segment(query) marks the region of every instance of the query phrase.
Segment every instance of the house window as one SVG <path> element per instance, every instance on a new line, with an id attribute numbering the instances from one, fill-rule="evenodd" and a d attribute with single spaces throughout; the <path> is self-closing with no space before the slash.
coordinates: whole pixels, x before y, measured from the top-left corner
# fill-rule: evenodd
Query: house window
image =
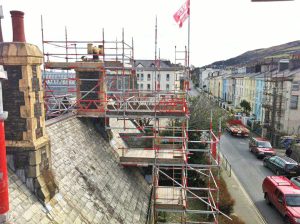
<path id="1" fill-rule="evenodd" d="M 290 105 L 290 109 L 297 109 L 298 107 L 298 96 L 296 95 L 292 95 L 291 98 Z"/>
<path id="2" fill-rule="evenodd" d="M 137 81 L 139 81 L 139 74 L 137 74 Z"/>
<path id="3" fill-rule="evenodd" d="M 169 88 L 169 84 L 166 84 L 166 89 L 168 92 Z"/>
<path id="4" fill-rule="evenodd" d="M 299 83 L 297 82 L 293 82 L 292 87 L 292 91 L 299 91 Z"/>
<path id="5" fill-rule="evenodd" d="M 139 80 L 144 81 L 144 74 L 141 74 L 141 79 Z"/>
<path id="6" fill-rule="evenodd" d="M 149 73 L 147 76 L 147 81 L 150 81 L 151 79 L 151 75 Z"/>
<path id="7" fill-rule="evenodd" d="M 160 81 L 160 74 L 158 74 L 157 77 L 157 81 Z"/>
<path id="8" fill-rule="evenodd" d="M 140 90 L 143 90 L 143 84 L 140 84 Z"/>
<path id="9" fill-rule="evenodd" d="M 170 75 L 168 73 L 166 76 L 166 81 L 169 81 L 170 79 Z"/>
<path id="10" fill-rule="evenodd" d="M 147 84 L 147 90 L 150 90 L 150 84 Z"/>

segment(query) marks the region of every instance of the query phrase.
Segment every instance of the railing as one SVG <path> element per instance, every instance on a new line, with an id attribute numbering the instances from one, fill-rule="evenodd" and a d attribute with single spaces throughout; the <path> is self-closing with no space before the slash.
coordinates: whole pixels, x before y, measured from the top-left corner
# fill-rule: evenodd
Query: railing
<path id="1" fill-rule="evenodd" d="M 227 173 L 229 177 L 231 177 L 231 173 L 232 169 L 231 165 L 228 160 L 226 156 L 222 153 L 219 151 L 218 153 L 220 157 L 221 161 L 221 167 L 223 167 L 223 168 Z"/>
<path id="2" fill-rule="evenodd" d="M 146 220 L 145 224 L 151 224 L 152 222 L 152 211 L 153 213 L 152 208 L 152 201 L 154 190 L 153 191 L 153 186 L 152 184 L 150 192 L 150 196 L 148 206 Z"/>
<path id="3" fill-rule="evenodd" d="M 152 113 L 176 114 L 180 115 L 181 114 L 185 114 L 187 111 L 187 103 L 185 98 L 167 96 L 156 94 L 153 96 L 130 96 L 132 97 L 109 96 L 107 97 L 108 101 L 107 106 L 107 116 L 116 113 L 122 113 L 126 114 L 135 113 L 142 114 L 147 112 Z"/>

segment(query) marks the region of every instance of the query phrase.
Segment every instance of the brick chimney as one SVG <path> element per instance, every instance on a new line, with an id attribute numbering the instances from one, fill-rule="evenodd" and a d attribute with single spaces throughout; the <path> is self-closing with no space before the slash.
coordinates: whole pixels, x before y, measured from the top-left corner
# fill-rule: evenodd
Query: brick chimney
<path id="1" fill-rule="evenodd" d="M 10 11 L 10 12 L 12 19 L 13 37 L 13 42 L 26 42 L 25 38 L 24 25 L 24 12 L 20 11 Z"/>

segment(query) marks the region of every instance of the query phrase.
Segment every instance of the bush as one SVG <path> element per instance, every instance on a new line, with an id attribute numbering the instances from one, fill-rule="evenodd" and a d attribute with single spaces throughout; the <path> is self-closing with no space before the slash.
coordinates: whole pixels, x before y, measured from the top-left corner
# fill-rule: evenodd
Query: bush
<path id="1" fill-rule="evenodd" d="M 245 224 L 245 222 L 241 220 L 241 219 L 234 215 L 229 216 L 233 219 L 231 220 L 230 220 L 227 218 L 221 215 L 220 214 L 219 220 L 219 224 Z"/>
<path id="2" fill-rule="evenodd" d="M 229 215 L 232 213 L 234 204 L 234 199 L 233 199 L 228 191 L 226 184 L 223 178 L 221 176 L 219 183 L 219 209 L 224 213 L 228 215 Z"/>
<path id="3" fill-rule="evenodd" d="M 164 223 L 167 222 L 167 216 L 166 212 L 160 212 L 162 211 L 158 212 L 158 214 L 157 221 L 160 222 Z"/>

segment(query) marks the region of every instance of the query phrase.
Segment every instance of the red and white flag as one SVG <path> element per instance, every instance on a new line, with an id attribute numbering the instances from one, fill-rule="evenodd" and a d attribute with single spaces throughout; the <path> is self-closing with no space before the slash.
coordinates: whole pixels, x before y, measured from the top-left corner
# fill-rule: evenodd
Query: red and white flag
<path id="1" fill-rule="evenodd" d="M 180 8 L 173 16 L 173 17 L 177 24 L 178 23 L 180 28 L 181 28 L 185 20 L 189 17 L 190 13 L 190 0 L 186 0 L 186 1 Z"/>

